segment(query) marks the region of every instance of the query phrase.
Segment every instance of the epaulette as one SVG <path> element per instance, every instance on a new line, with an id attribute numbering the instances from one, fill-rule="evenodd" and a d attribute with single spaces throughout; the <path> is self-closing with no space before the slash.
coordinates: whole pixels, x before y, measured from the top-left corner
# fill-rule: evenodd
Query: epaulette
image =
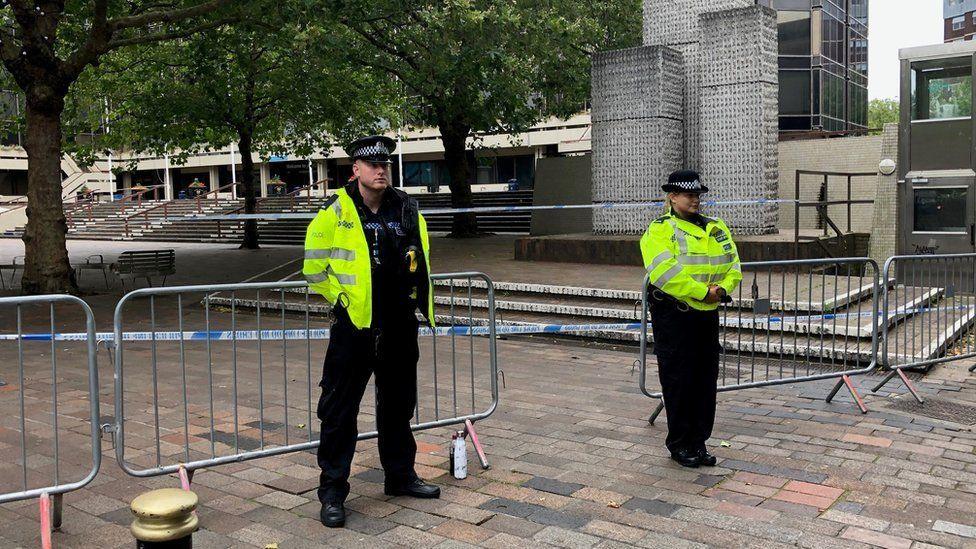
<path id="1" fill-rule="evenodd" d="M 652 223 L 662 223 L 669 219 L 669 215 L 666 214 L 654 220 Z"/>
<path id="2" fill-rule="evenodd" d="M 322 210 L 328 209 L 339 197 L 337 193 L 334 193 L 325 200 L 322 204 L 319 209 Z"/>

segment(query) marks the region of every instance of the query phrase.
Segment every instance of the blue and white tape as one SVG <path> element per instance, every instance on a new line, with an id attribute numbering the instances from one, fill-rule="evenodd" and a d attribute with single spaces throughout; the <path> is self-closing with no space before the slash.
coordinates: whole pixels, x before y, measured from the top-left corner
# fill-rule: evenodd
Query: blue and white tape
<path id="1" fill-rule="evenodd" d="M 123 341 L 228 341 L 254 341 L 259 339 L 263 341 L 298 340 L 329 340 L 329 329 L 293 329 L 291 330 L 235 330 L 138 332 L 123 332 L 122 337 Z M 550 334 L 607 331 L 634 331 L 640 329 L 641 323 L 608 323 L 601 324 L 500 326 L 495 329 L 496 335 L 539 334 Z M 0 334 L 0 341 L 20 340 L 27 341 L 77 341 L 87 341 L 88 337 L 87 333 L 46 333 L 12 334 Z M 488 326 L 451 326 L 435 328 L 421 327 L 419 331 L 421 336 L 430 336 L 436 331 L 437 335 L 489 335 Z M 110 332 L 98 332 L 95 341 L 115 341 L 115 335 Z"/>
<path id="2" fill-rule="evenodd" d="M 443 215 L 463 213 L 508 213 L 532 211 L 586 209 L 622 209 L 655 207 L 660 208 L 665 205 L 661 200 L 651 202 L 601 203 L 570 205 L 510 206 L 458 208 L 440 208 L 420 210 L 425 215 Z M 316 212 L 297 212 L 291 213 L 222 214 L 212 215 L 193 215 L 164 218 L 168 221 L 207 221 L 270 220 L 297 219 L 312 219 L 316 216 Z M 798 203 L 796 199 L 758 199 L 748 200 L 702 201 L 702 205 L 706 206 L 725 205 L 752 205 Z"/>
<path id="3" fill-rule="evenodd" d="M 237 330 L 134 332 L 123 332 L 122 341 L 208 341 L 236 341 L 327 340 L 330 333 L 329 329 L 293 329 L 289 330 Z M 637 331 L 641 329 L 641 322 L 625 323 L 557 324 L 537 324 L 514 326 L 498 326 L 495 330 L 495 335 L 516 335 Z M 771 316 L 724 319 L 723 323 L 727 328 L 740 324 L 754 326 L 765 321 L 770 323 L 789 322 L 801 325 L 806 321 L 816 319 L 828 321 L 848 317 L 871 317 L 874 312 L 859 312 L 786 317 Z M 88 341 L 87 332 L 70 333 L 46 333 L 0 334 L 0 341 L 51 341 L 53 336 L 54 341 Z M 421 326 L 418 334 L 427 338 L 435 333 L 440 336 L 455 335 L 465 336 L 469 335 L 484 336 L 489 334 L 488 326 L 451 326 L 432 328 Z M 963 310 L 976 310 L 976 306 L 961 305 L 952 307 L 897 308 L 892 314 L 927 314 Z M 115 341 L 113 332 L 97 332 L 95 341 Z"/>

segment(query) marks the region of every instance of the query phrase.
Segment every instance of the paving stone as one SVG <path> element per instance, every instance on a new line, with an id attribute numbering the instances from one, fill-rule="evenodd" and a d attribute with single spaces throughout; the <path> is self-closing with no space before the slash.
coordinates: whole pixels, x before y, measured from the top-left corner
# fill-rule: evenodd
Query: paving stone
<path id="1" fill-rule="evenodd" d="M 384 482 L 385 476 L 382 470 L 370 468 L 352 476 L 355 478 L 367 482 L 381 484 Z"/>
<path id="2" fill-rule="evenodd" d="M 283 492 L 274 491 L 253 500 L 264 505 L 269 505 L 284 510 L 288 510 L 308 502 L 306 498 Z"/>
<path id="3" fill-rule="evenodd" d="M 496 534 L 495 532 L 479 526 L 456 520 L 448 520 L 433 528 L 430 532 L 440 536 L 474 544 L 478 544 L 490 538 Z"/>
<path id="4" fill-rule="evenodd" d="M 869 530 L 866 530 L 851 526 L 840 534 L 843 538 L 861 542 L 880 547 L 895 549 L 909 549 L 912 544 L 911 540 L 885 534 Z"/>
<path id="5" fill-rule="evenodd" d="M 813 483 L 821 483 L 827 479 L 827 475 L 819 473 L 815 473 L 789 468 L 772 466 L 763 464 L 733 460 L 726 460 L 721 464 L 726 468 L 750 472 L 768 476 L 783 477 L 790 479 Z"/>
<path id="6" fill-rule="evenodd" d="M 530 521 L 545 525 L 556 526 L 572 529 L 581 529 L 590 519 L 574 513 L 564 512 L 547 508 L 543 508 L 531 514 L 526 518 Z"/>
<path id="7" fill-rule="evenodd" d="M 658 500 L 653 500 L 634 497 L 621 506 L 627 509 L 638 510 L 651 514 L 663 516 L 670 516 L 680 508 L 680 506 L 670 503 Z"/>
<path id="8" fill-rule="evenodd" d="M 483 523 L 481 526 L 498 532 L 512 535 L 522 539 L 530 538 L 536 533 L 541 530 L 544 526 L 530 521 L 526 519 L 504 514 L 497 514 Z"/>
<path id="9" fill-rule="evenodd" d="M 940 520 L 938 520 L 933 524 L 932 529 L 939 532 L 943 532 L 968 538 L 976 538 L 976 526 L 960 524 L 952 522 Z"/>
<path id="10" fill-rule="evenodd" d="M 432 547 L 445 540 L 444 538 L 426 531 L 416 529 L 401 525 L 386 531 L 379 535 L 379 538 L 389 542 L 409 547 Z"/>
<path id="11" fill-rule="evenodd" d="M 384 518 L 388 520 L 414 529 L 426 531 L 443 522 L 448 519 L 436 515 L 411 509 L 402 508 Z"/>
<path id="12" fill-rule="evenodd" d="M 630 544 L 634 544 L 645 537 L 647 533 L 645 530 L 607 521 L 597 519 L 589 522 L 583 527 L 583 531 L 590 534 Z"/>
<path id="13" fill-rule="evenodd" d="M 484 510 L 518 517 L 525 518 L 532 514 L 545 508 L 537 505 L 503 498 L 497 498 L 479 506 L 479 508 Z"/>
<path id="14" fill-rule="evenodd" d="M 575 549 L 584 549 L 593 547 L 601 541 L 600 538 L 579 532 L 553 526 L 548 526 L 533 536 L 534 540 L 554 546 Z"/>
<path id="15" fill-rule="evenodd" d="M 584 487 L 582 484 L 572 483 L 536 476 L 522 484 L 523 486 L 541 491 L 565 496 L 569 496 Z"/>

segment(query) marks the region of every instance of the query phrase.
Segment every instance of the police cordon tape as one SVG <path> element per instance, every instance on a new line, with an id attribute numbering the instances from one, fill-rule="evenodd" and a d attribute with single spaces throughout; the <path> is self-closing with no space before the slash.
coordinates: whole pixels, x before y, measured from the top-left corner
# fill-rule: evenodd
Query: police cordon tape
<path id="1" fill-rule="evenodd" d="M 124 341 L 255 341 L 305 340 L 329 340 L 330 329 L 293 329 L 289 330 L 219 330 L 143 332 L 126 332 L 121 336 Z M 495 335 L 520 335 L 592 332 L 624 332 L 641 330 L 641 322 L 629 323 L 555 324 L 537 324 L 514 326 L 499 326 L 495 328 Z M 767 316 L 723 320 L 728 328 L 730 320 L 734 324 L 744 323 L 748 327 L 754 327 L 756 323 L 766 321 L 773 323 L 812 319 L 831 320 L 835 318 L 872 316 L 873 312 L 862 312 L 786 317 Z M 0 334 L 0 341 L 20 340 L 26 341 L 61 341 L 87 341 L 87 333 L 32 333 L 28 334 Z M 489 328 L 485 326 L 456 326 L 432 328 L 423 326 L 418 329 L 421 336 L 444 335 L 489 335 Z M 894 314 L 924 314 L 944 312 L 952 310 L 976 310 L 976 306 L 957 306 L 949 308 L 927 308 L 897 309 Z M 96 334 L 96 341 L 115 341 L 115 335 L 110 332 L 100 332 Z"/>
<path id="2" fill-rule="evenodd" d="M 122 335 L 123 341 L 244 341 L 261 339 L 263 341 L 314 339 L 319 340 L 329 339 L 329 329 L 294 330 L 243 330 L 229 331 L 219 330 L 147 332 L 127 332 Z M 557 324 L 545 325 L 504 326 L 495 328 L 495 335 L 558 333 L 601 331 L 632 331 L 641 329 L 641 323 L 620 323 L 561 325 Z M 87 333 L 33 333 L 31 334 L 0 334 L 0 340 L 51 341 L 53 336 L 54 341 L 87 341 Z M 420 336 L 430 336 L 436 331 L 437 335 L 489 335 L 489 326 L 452 326 L 433 329 L 423 326 L 419 330 Z M 115 335 L 110 332 L 100 332 L 96 334 L 96 341 L 115 341 Z"/>
<path id="3" fill-rule="evenodd" d="M 615 209 L 657 207 L 664 207 L 664 201 L 652 201 L 654 202 L 603 203 L 564 205 L 516 206 L 421 209 L 421 213 L 425 215 L 439 215 L 469 213 L 508 213 L 530 211 L 585 209 Z M 271 213 L 208 215 L 192 215 L 164 218 L 168 221 L 202 221 L 269 220 L 296 219 L 312 219 L 316 216 L 316 212 L 302 212 L 298 213 Z M 795 199 L 757 199 L 750 200 L 702 201 L 703 206 L 732 205 L 794 204 L 800 201 Z"/>

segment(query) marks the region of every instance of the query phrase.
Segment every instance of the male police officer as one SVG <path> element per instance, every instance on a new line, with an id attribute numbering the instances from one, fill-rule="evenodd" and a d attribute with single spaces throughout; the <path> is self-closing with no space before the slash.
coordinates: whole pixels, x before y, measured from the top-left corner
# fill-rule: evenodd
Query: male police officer
<path id="1" fill-rule="evenodd" d="M 385 474 L 385 494 L 437 499 L 440 489 L 419 479 L 414 470 L 416 445 L 410 426 L 416 400 L 418 350 L 416 309 L 420 309 L 433 327 L 433 304 L 429 270 L 429 248 L 426 224 L 414 200 L 390 185 L 390 156 L 396 142 L 384 136 L 369 136 L 351 143 L 346 150 L 353 161 L 354 178 L 327 200 L 307 229 L 303 272 L 311 288 L 333 304 L 335 319 L 331 328 L 317 412 L 322 425 L 318 461 L 321 471 L 318 495 L 322 505 L 320 519 L 328 527 L 342 527 L 345 522 L 344 501 L 349 491 L 348 477 L 357 439 L 357 414 L 370 375 L 376 373 L 376 408 L 379 454 Z"/>

